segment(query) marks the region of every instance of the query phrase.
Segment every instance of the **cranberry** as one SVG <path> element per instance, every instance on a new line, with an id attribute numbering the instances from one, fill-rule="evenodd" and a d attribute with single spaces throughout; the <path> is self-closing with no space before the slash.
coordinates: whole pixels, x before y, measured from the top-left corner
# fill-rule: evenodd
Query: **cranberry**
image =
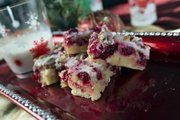
<path id="1" fill-rule="evenodd" d="M 33 80 L 38 81 L 40 78 L 39 72 L 35 72 L 32 77 Z"/>
<path id="2" fill-rule="evenodd" d="M 142 52 L 138 52 L 140 59 L 145 60 L 146 57 L 145 56 Z"/>
<path id="3" fill-rule="evenodd" d="M 77 34 L 78 30 L 76 29 L 70 29 L 67 33 L 66 31 L 65 38 L 65 44 L 68 46 L 73 44 L 72 36 L 73 35 L 71 34 L 76 32 Z"/>
<path id="4" fill-rule="evenodd" d="M 101 31 L 101 27 L 100 26 L 96 26 L 93 30 L 95 31 L 93 32 L 100 33 Z"/>
<path id="5" fill-rule="evenodd" d="M 87 85 L 85 84 L 89 84 L 90 80 L 90 77 L 88 73 L 86 72 L 80 72 L 76 75 L 82 80 L 83 84 Z"/>
<path id="6" fill-rule="evenodd" d="M 118 45 L 116 44 L 112 45 L 109 45 L 105 47 L 104 46 L 104 51 L 103 52 L 100 56 L 100 58 L 105 59 L 110 56 L 118 49 Z"/>
<path id="7" fill-rule="evenodd" d="M 80 46 L 88 44 L 88 41 L 84 39 L 78 39 L 80 40 L 76 40 L 76 43 Z"/>
<path id="8" fill-rule="evenodd" d="M 91 36 L 89 40 L 89 44 L 92 44 L 93 41 L 98 40 L 98 34 L 94 32 L 95 33 L 91 34 Z"/>
<path id="9" fill-rule="evenodd" d="M 96 73 L 98 81 L 99 80 L 103 79 L 102 78 L 102 74 L 100 70 L 96 68 L 93 68 L 93 69 Z"/>
<path id="10" fill-rule="evenodd" d="M 99 45 L 98 49 L 99 47 L 99 50 L 103 51 L 104 49 L 103 45 L 101 45 L 103 44 Z"/>
<path id="11" fill-rule="evenodd" d="M 139 54 L 140 59 L 137 61 L 137 63 L 143 66 L 146 66 L 147 62 L 146 63 L 146 58 L 144 54 L 140 52 L 138 52 Z"/>
<path id="12" fill-rule="evenodd" d="M 99 43 L 99 41 L 97 40 L 93 42 L 92 43 L 89 48 L 89 53 L 93 54 L 95 58 L 96 57 L 99 55 L 99 51 L 96 49 L 98 48 L 96 48 Z"/>
<path id="13" fill-rule="evenodd" d="M 94 58 L 98 58 L 105 59 L 110 56 L 117 50 L 118 46 L 117 44 L 104 46 L 102 45 L 97 46 L 98 44 L 98 42 L 96 41 L 94 42 L 93 43 L 90 47 L 89 49 L 90 53 L 92 53 L 94 56 Z"/>
<path id="14" fill-rule="evenodd" d="M 68 73 L 68 71 L 65 71 L 63 74 L 62 79 L 60 80 L 66 81 L 64 82 L 68 81 L 68 76 L 69 78 Z"/>
<path id="15" fill-rule="evenodd" d="M 39 81 L 40 77 L 40 73 L 38 69 L 36 68 L 35 67 L 34 72 L 32 76 L 32 79 L 36 81 Z"/>
<path id="16" fill-rule="evenodd" d="M 65 44 L 68 46 L 72 45 L 73 43 L 72 39 L 70 38 L 72 37 L 69 37 L 65 39 Z"/>
<path id="17" fill-rule="evenodd" d="M 77 44 L 80 46 L 82 46 L 84 41 L 80 40 L 77 40 Z"/>
<path id="18" fill-rule="evenodd" d="M 79 36 L 78 35 L 77 33 L 76 33 L 76 37 L 75 37 L 72 35 L 70 35 L 74 32 L 79 32 L 78 31 L 78 30 L 71 29 L 65 36 L 65 44 L 68 46 L 72 45 L 74 43 L 78 44 L 80 46 L 88 44 L 88 38 L 82 38 Z"/>
<path id="19" fill-rule="evenodd" d="M 122 44 L 120 47 L 120 53 L 125 56 L 128 56 L 134 54 L 132 53 L 136 53 L 135 52 L 134 48 L 130 46 L 126 46 Z"/>

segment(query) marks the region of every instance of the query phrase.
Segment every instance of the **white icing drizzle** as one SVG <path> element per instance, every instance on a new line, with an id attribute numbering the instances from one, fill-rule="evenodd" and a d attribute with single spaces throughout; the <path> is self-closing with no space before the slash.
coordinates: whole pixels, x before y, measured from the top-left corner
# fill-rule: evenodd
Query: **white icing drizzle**
<path id="1" fill-rule="evenodd" d="M 36 60 L 35 59 L 34 66 L 37 67 L 41 67 L 46 65 L 50 65 L 51 63 L 55 61 L 56 55 L 45 55 L 47 56 L 42 56 Z"/>
<path id="2" fill-rule="evenodd" d="M 93 70 L 95 69 L 92 68 L 98 68 L 96 69 L 100 70 L 101 74 L 103 74 L 102 70 L 103 71 L 105 68 L 106 70 L 105 66 L 104 66 L 101 64 L 96 63 L 86 60 L 82 61 L 80 61 L 81 63 L 79 65 L 75 66 L 71 69 L 69 70 L 76 74 L 78 74 L 80 72 L 85 72 L 89 74 L 91 81 L 98 81 L 97 74 L 97 72 Z M 103 75 L 102 76 L 103 78 Z"/>
<path id="3" fill-rule="evenodd" d="M 149 59 L 150 49 L 150 47 L 146 45 L 144 45 L 143 41 L 142 43 L 142 38 L 140 37 L 132 36 L 133 38 L 131 41 L 130 38 L 131 40 L 130 36 L 124 35 L 119 34 L 121 33 L 117 33 L 115 34 L 114 32 L 114 38 L 117 42 L 120 41 L 118 42 L 122 42 L 126 45 L 131 46 L 134 48 L 135 48 L 135 50 L 142 52 L 146 57 L 146 59 Z"/>
<path id="4" fill-rule="evenodd" d="M 101 32 L 99 33 L 98 37 L 102 42 L 106 44 L 111 44 L 109 45 L 114 44 L 113 35 L 108 29 L 106 26 L 102 26 Z"/>
<path id="5" fill-rule="evenodd" d="M 61 47 L 54 49 L 54 52 L 56 51 L 57 53 L 52 53 L 48 55 L 43 55 L 39 57 L 39 58 L 34 60 L 34 67 L 38 68 L 48 65 L 54 64 L 57 58 L 58 60 L 59 56 L 63 55 L 64 54 L 63 51 L 60 51 Z"/>
<path id="6" fill-rule="evenodd" d="M 66 67 L 70 68 L 78 64 L 79 60 L 78 61 L 77 57 L 70 57 L 65 64 Z"/>

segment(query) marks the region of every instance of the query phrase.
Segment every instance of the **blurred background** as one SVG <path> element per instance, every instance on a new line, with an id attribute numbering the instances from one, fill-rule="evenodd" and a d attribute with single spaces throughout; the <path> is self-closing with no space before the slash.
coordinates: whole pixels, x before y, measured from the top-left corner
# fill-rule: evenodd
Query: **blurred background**
<path id="1" fill-rule="evenodd" d="M 47 11 L 49 22 L 53 31 L 62 30 L 66 30 L 73 27 L 77 27 L 80 22 L 87 18 L 89 14 L 98 10 L 108 10 L 117 15 L 118 15 L 125 25 L 125 29 L 127 30 L 140 31 L 156 31 L 171 30 L 176 29 L 180 27 L 180 1 L 178 0 L 126 0 L 43 0 L 45 4 Z M 143 25 L 147 27 L 144 30 L 143 26 L 140 27 L 136 25 L 132 25 L 132 21 L 133 17 L 130 16 L 131 11 L 129 10 L 133 7 L 134 1 L 137 1 L 137 4 L 144 8 L 143 9 L 147 9 L 147 5 L 150 3 L 154 3 L 155 5 L 155 11 L 157 15 L 157 18 L 151 23 L 147 25 Z M 8 5 L 13 5 L 25 0 L 0 0 L 0 8 L 3 8 Z M 141 10 L 140 12 L 142 12 L 142 9 Z"/>

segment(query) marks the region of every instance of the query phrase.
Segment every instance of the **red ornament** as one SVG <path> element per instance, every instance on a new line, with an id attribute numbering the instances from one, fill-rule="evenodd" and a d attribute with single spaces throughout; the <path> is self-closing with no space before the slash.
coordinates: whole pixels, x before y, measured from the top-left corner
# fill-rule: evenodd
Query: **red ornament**
<path id="1" fill-rule="evenodd" d="M 20 60 L 16 59 L 15 58 L 14 62 L 16 65 L 17 66 L 21 67 L 22 66 L 22 62 Z"/>
<path id="2" fill-rule="evenodd" d="M 43 38 L 40 42 L 36 41 L 34 41 L 34 45 L 35 47 L 31 49 L 30 50 L 31 54 L 32 52 L 33 58 L 36 58 L 40 56 L 48 53 L 49 51 L 50 53 L 50 49 L 48 47 L 48 41 L 44 41 Z"/>

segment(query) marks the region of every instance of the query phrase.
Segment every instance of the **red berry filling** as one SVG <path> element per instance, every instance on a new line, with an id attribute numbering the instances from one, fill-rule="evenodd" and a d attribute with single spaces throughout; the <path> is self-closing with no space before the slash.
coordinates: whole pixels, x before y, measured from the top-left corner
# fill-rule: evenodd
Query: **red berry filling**
<path id="1" fill-rule="evenodd" d="M 40 77 L 39 73 L 34 73 L 33 76 L 33 80 L 37 81 L 41 78 Z"/>
<path id="2" fill-rule="evenodd" d="M 133 47 L 124 45 L 125 44 L 121 44 L 119 50 L 119 51 L 122 55 L 126 56 L 133 55 L 131 54 L 135 53 L 135 49 Z"/>
<path id="3" fill-rule="evenodd" d="M 93 69 L 96 73 L 98 81 L 99 80 L 101 80 L 103 78 L 102 75 L 101 71 L 98 69 L 97 68 L 93 68 Z"/>
<path id="4" fill-rule="evenodd" d="M 91 36 L 89 40 L 89 44 L 91 44 L 98 39 L 98 34 L 94 32 L 95 33 L 91 34 Z"/>
<path id="5" fill-rule="evenodd" d="M 138 64 L 142 66 L 146 66 L 146 62 L 147 64 L 146 59 L 146 58 L 144 54 L 140 52 L 138 52 L 139 54 L 140 59 L 137 61 Z"/>
<path id="6" fill-rule="evenodd" d="M 98 41 L 94 41 L 90 47 L 89 46 L 89 51 L 92 55 L 93 53 L 94 58 L 100 58 L 105 59 L 110 56 L 118 49 L 118 45 L 117 44 L 109 45 L 104 45 L 104 47 L 101 43 L 100 45 Z"/>
<path id="7" fill-rule="evenodd" d="M 101 31 L 101 27 L 100 26 L 96 26 L 93 30 L 95 31 L 93 32 L 100 33 Z"/>
<path id="8" fill-rule="evenodd" d="M 75 43 L 79 45 L 80 46 L 89 44 L 88 43 L 88 41 L 84 39 L 78 39 L 78 41 L 77 39 Z"/>
<path id="9" fill-rule="evenodd" d="M 73 41 L 71 37 L 67 37 L 65 40 L 65 44 L 68 46 L 72 45 L 73 43 Z"/>
<path id="10" fill-rule="evenodd" d="M 104 52 L 100 55 L 100 59 L 101 58 L 105 59 L 110 56 L 118 49 L 118 45 L 116 43 L 115 45 L 111 45 L 107 46 L 104 48 Z"/>
<path id="11" fill-rule="evenodd" d="M 80 78 L 78 79 L 81 79 L 84 85 L 85 85 L 90 83 L 90 77 L 88 73 L 86 72 L 80 72 L 76 75 Z"/>
<path id="12" fill-rule="evenodd" d="M 87 40 L 84 38 L 80 38 L 78 35 L 78 30 L 76 29 L 72 29 L 68 31 L 65 36 L 65 43 L 68 47 L 69 46 L 75 43 L 80 46 L 87 44 L 88 44 L 88 40 Z"/>
<path id="13" fill-rule="evenodd" d="M 61 81 L 62 80 L 66 82 L 68 81 L 69 76 L 68 75 L 68 71 L 65 71 L 63 74 Z"/>
<path id="14" fill-rule="evenodd" d="M 40 74 L 38 69 L 35 69 L 32 77 L 33 80 L 38 81 L 40 80 Z"/>
<path id="15" fill-rule="evenodd" d="M 85 45 L 89 44 L 87 43 L 89 42 L 85 39 L 80 38 L 80 39 L 73 40 L 71 39 L 73 38 L 69 37 L 65 39 L 65 44 L 68 46 L 70 46 L 74 44 L 75 43 L 80 46 Z"/>
<path id="16" fill-rule="evenodd" d="M 92 43 L 89 48 L 89 53 L 93 54 L 94 57 L 97 57 L 100 53 L 96 48 L 96 47 L 99 43 L 99 41 L 95 40 L 97 41 L 92 42 Z"/>

